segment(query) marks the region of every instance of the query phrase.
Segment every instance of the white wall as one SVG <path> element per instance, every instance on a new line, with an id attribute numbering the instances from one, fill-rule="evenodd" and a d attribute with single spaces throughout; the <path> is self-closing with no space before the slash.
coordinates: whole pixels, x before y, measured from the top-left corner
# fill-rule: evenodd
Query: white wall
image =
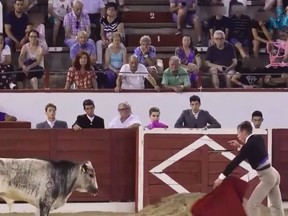
<path id="1" fill-rule="evenodd" d="M 0 111 L 14 115 L 20 120 L 32 121 L 32 127 L 35 127 L 37 123 L 45 119 L 44 107 L 49 102 L 54 103 L 57 107 L 57 119 L 67 121 L 70 127 L 75 120 L 77 115 L 84 113 L 82 103 L 84 99 L 92 99 L 95 103 L 96 108 L 95 113 L 105 119 L 105 125 L 107 126 L 110 120 L 118 114 L 117 109 L 118 102 L 128 102 L 131 104 L 133 113 L 140 117 L 145 126 L 148 122 L 148 111 L 151 106 L 158 106 L 161 110 L 161 120 L 172 127 L 183 109 L 189 108 L 189 97 L 194 93 L 183 93 L 181 94 L 173 93 L 81 93 L 5 93 L 0 93 Z M 288 94 L 284 92 L 224 92 L 197 92 L 196 95 L 200 96 L 203 109 L 207 110 L 222 124 L 222 128 L 234 128 L 239 123 L 244 120 L 250 120 L 252 111 L 260 109 L 263 113 L 264 117 L 263 127 L 279 128 L 288 126 Z"/>

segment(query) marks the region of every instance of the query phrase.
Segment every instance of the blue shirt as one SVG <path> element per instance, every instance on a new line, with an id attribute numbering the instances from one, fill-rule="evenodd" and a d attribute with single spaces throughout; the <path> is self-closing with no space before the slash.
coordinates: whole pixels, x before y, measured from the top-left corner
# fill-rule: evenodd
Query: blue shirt
<path id="1" fill-rule="evenodd" d="M 70 50 L 70 58 L 74 60 L 78 54 L 82 51 L 84 51 L 88 53 L 90 55 L 96 55 L 96 49 L 94 45 L 88 42 L 85 42 L 87 43 L 82 45 L 78 42 L 72 46 Z"/>

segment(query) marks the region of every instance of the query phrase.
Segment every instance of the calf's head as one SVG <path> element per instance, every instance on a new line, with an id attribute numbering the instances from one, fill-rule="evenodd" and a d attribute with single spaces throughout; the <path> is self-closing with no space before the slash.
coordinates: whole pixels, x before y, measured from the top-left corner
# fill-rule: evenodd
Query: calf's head
<path id="1" fill-rule="evenodd" d="M 87 192 L 92 194 L 95 195 L 98 193 L 98 188 L 96 176 L 95 171 L 90 161 L 89 161 L 82 163 L 80 166 L 79 174 L 77 180 L 77 186 L 76 190 L 80 192 Z"/>

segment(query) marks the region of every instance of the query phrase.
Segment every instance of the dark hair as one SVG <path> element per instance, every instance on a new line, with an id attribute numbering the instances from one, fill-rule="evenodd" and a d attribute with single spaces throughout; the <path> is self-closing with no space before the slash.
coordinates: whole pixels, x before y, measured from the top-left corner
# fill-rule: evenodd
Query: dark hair
<path id="1" fill-rule="evenodd" d="M 33 29 L 28 32 L 28 35 L 29 37 L 31 33 L 35 33 L 39 39 L 39 35 L 40 36 L 39 32 Z"/>
<path id="2" fill-rule="evenodd" d="M 198 101 L 200 105 L 201 103 L 201 101 L 199 96 L 195 95 L 191 96 L 189 100 L 191 104 L 192 101 Z"/>
<path id="3" fill-rule="evenodd" d="M 253 128 L 251 122 L 247 121 L 245 121 L 241 123 L 237 126 L 237 130 L 238 129 L 241 131 L 245 131 L 249 134 L 252 134 Z"/>
<path id="4" fill-rule="evenodd" d="M 157 107 L 151 107 L 149 110 L 149 115 L 150 117 L 152 113 L 155 112 L 159 112 L 160 114 L 160 109 Z"/>
<path id="5" fill-rule="evenodd" d="M 81 51 L 76 57 L 73 63 L 73 65 L 76 70 L 80 70 L 81 69 L 80 60 L 80 59 L 84 54 L 87 58 L 87 62 L 85 66 L 85 70 L 88 71 L 90 71 L 92 69 L 91 66 L 91 62 L 90 57 L 88 53 L 84 51 Z"/>
<path id="6" fill-rule="evenodd" d="M 91 99 L 87 99 L 83 101 L 83 107 L 85 110 L 85 106 L 88 105 L 93 105 L 93 107 L 95 107 L 94 103 Z"/>
<path id="7" fill-rule="evenodd" d="M 191 36 L 187 34 L 185 34 L 182 36 L 182 40 L 184 37 L 189 37 L 191 42 L 190 43 L 189 48 L 194 49 L 194 46 L 193 41 Z"/>
<path id="8" fill-rule="evenodd" d="M 116 11 L 118 8 L 118 4 L 114 2 L 108 2 L 105 7 L 106 7 L 106 11 L 107 9 L 113 7 Z"/>
<path id="9" fill-rule="evenodd" d="M 48 108 L 51 107 L 55 109 L 56 111 L 57 109 L 56 105 L 55 105 L 52 103 L 48 103 L 45 107 L 45 112 L 47 112 Z"/>
<path id="10" fill-rule="evenodd" d="M 252 118 L 255 117 L 259 117 L 263 118 L 263 115 L 261 111 L 256 110 L 256 112 L 255 110 L 252 114 Z"/>

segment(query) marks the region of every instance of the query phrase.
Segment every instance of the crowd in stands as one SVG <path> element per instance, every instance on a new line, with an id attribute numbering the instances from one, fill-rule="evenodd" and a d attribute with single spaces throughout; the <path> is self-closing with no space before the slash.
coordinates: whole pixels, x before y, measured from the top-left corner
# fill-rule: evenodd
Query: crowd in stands
<path id="1" fill-rule="evenodd" d="M 89 99 L 83 100 L 83 109 L 86 114 L 78 115 L 72 126 L 68 126 L 67 122 L 56 118 L 56 114 L 57 108 L 55 104 L 49 103 L 45 106 L 45 110 L 46 120 L 37 124 L 36 129 L 66 128 L 70 128 L 70 127 L 76 131 L 86 128 L 105 128 L 105 124 L 103 118 L 95 114 L 95 106 L 93 100 Z M 201 101 L 200 97 L 196 95 L 192 95 L 189 99 L 190 108 L 183 110 L 179 117 L 174 124 L 174 128 L 197 128 L 206 130 L 210 128 L 221 128 L 221 125 L 208 111 L 201 109 Z M 126 102 L 121 102 L 117 107 L 119 115 L 118 115 L 109 121 L 108 128 L 132 128 L 142 126 L 147 129 L 162 128 L 168 128 L 168 125 L 160 121 L 160 109 L 157 107 L 151 107 L 149 110 L 150 123 L 145 126 L 142 124 L 141 120 L 137 114 L 132 113 L 132 108 L 130 104 Z M 263 116 L 261 111 L 256 110 L 252 114 L 251 123 L 254 128 L 260 128 L 263 121 Z M 0 122 L 17 121 L 16 117 L 0 111 Z"/>
<path id="2" fill-rule="evenodd" d="M 29 88 L 38 89 L 38 81 L 43 78 L 45 68 L 44 61 L 48 52 L 48 46 L 56 46 L 60 35 L 64 30 L 64 41 L 61 42 L 70 49 L 71 67 L 67 69 L 67 78 L 63 88 L 68 89 L 96 89 L 100 88 L 115 89 L 116 93 L 124 89 L 138 89 L 153 88 L 159 92 L 161 88 L 170 89 L 179 92 L 192 87 L 199 87 L 202 72 L 206 70 L 211 76 L 214 88 L 227 87 L 253 88 L 258 87 L 287 87 L 288 79 L 285 64 L 288 59 L 288 47 L 286 43 L 288 39 L 288 7 L 284 7 L 282 0 L 276 0 L 276 17 L 268 17 L 266 11 L 275 9 L 271 6 L 274 1 L 268 1 L 264 8 L 256 12 L 254 17 L 250 17 L 240 10 L 232 12 L 229 18 L 220 13 L 212 16 L 209 20 L 201 20 L 197 15 L 197 0 L 170 0 L 170 9 L 171 15 L 176 25 L 175 35 L 182 35 L 182 45 L 175 48 L 175 54 L 170 58 L 168 67 L 164 68 L 163 61 L 157 57 L 157 50 L 153 43 L 148 35 L 143 35 L 139 42 L 139 46 L 135 48 L 132 56 L 128 56 L 125 44 L 125 32 L 122 14 L 130 10 L 124 6 L 124 0 L 119 2 L 99 0 L 48 0 L 48 7 L 47 22 L 42 21 L 29 12 L 36 2 L 29 0 L 14 0 L 7 3 L 6 15 L 4 19 L 4 34 L 0 34 L 0 89 Z M 264 47 L 268 53 L 284 57 L 275 60 L 279 67 L 265 67 L 266 65 L 259 66 L 259 50 Z M 201 60 L 197 47 L 207 44 L 203 40 L 205 31 L 210 39 L 207 43 L 208 48 L 205 60 Z M 44 26 L 51 22 L 53 26 L 53 33 L 52 44 L 47 45 Z M 183 34 L 183 28 L 194 26 L 198 41 L 193 42 L 191 35 Z M 11 56 L 20 51 L 17 65 L 12 65 Z M 223 4 L 221 0 L 210 0 L 211 8 Z M 16 76 L 11 75 L 13 71 L 17 71 Z M 203 25 L 203 21 L 208 22 L 208 26 Z M 277 42 L 276 46 L 270 42 Z"/>

